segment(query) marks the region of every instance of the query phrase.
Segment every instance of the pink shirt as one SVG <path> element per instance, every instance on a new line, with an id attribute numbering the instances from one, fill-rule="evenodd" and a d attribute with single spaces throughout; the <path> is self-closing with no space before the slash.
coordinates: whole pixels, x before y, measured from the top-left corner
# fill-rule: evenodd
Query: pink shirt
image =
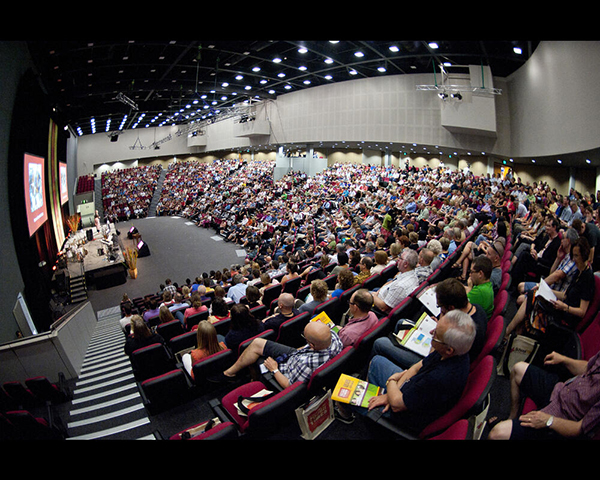
<path id="1" fill-rule="evenodd" d="M 351 318 L 346 324 L 338 333 L 339 336 L 343 343 L 344 347 L 354 344 L 366 331 L 374 326 L 379 320 L 374 312 L 370 312 L 365 317 L 357 318 Z"/>

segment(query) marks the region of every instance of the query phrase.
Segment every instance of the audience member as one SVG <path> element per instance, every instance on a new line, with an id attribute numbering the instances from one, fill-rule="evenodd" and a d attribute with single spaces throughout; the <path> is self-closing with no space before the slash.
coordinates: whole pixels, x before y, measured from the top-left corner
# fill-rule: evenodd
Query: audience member
<path id="1" fill-rule="evenodd" d="M 250 338 L 257 335 L 265 330 L 263 323 L 254 317 L 246 306 L 242 304 L 234 304 L 229 312 L 231 321 L 229 330 L 225 336 L 224 341 L 228 348 L 237 353 L 239 349 L 239 345 Z"/>
<path id="2" fill-rule="evenodd" d="M 165 342 L 162 336 L 154 332 L 139 315 L 134 315 L 131 320 L 131 327 L 130 332 L 126 339 L 124 347 L 125 354 L 129 356 L 136 350 L 156 343 L 165 344 Z"/>
<path id="3" fill-rule="evenodd" d="M 495 424 L 486 437 L 491 440 L 535 440 L 588 439 L 597 434 L 600 423 L 600 351 L 591 357 L 589 361 L 570 358 L 556 352 L 552 352 L 544 358 L 544 367 L 533 365 L 524 362 L 518 362 L 513 366 L 510 377 L 511 385 L 511 409 L 508 419 Z M 522 397 L 530 397 L 538 409 L 519 415 Z M 564 366 L 572 376 L 564 382 L 554 370 L 555 366 Z"/>
<path id="4" fill-rule="evenodd" d="M 380 289 L 373 293 L 375 307 L 384 313 L 388 313 L 418 287 L 419 283 L 415 270 L 418 260 L 418 256 L 417 252 L 411 249 L 405 249 L 400 256 L 397 264 L 399 273 L 394 279 L 388 282 Z"/>
<path id="5" fill-rule="evenodd" d="M 494 293 L 492 284 L 490 278 L 492 271 L 492 262 L 486 255 L 479 255 L 473 260 L 471 268 L 470 275 L 466 288 L 469 301 L 474 304 L 481 305 L 485 311 L 489 321 L 494 309 Z"/>
<path id="6" fill-rule="evenodd" d="M 201 320 L 198 325 L 196 332 L 196 347 L 188 353 L 182 354 L 182 364 L 192 379 L 194 380 L 193 365 L 204 358 L 227 348 L 224 342 L 219 339 L 215 328 L 213 324 L 206 320 Z"/>
<path id="7" fill-rule="evenodd" d="M 364 333 L 377 324 L 379 319 L 375 313 L 371 310 L 373 305 L 373 296 L 367 289 L 359 289 L 351 295 L 349 303 L 349 315 L 347 320 L 338 333 L 339 337 L 342 342 L 344 347 L 354 344 Z"/>
<path id="8" fill-rule="evenodd" d="M 307 298 L 307 301 L 300 305 L 298 308 L 299 313 L 308 312 L 312 314 L 317 306 L 322 303 L 326 301 L 328 297 L 328 288 L 327 283 L 323 280 L 318 280 L 318 279 L 311 282 L 310 290 L 310 294 Z"/>
<path id="9" fill-rule="evenodd" d="M 453 310 L 441 316 L 433 333 L 432 352 L 426 357 L 407 369 L 403 369 L 384 357 L 376 356 L 370 362 L 366 381 L 385 388 L 384 393 L 370 399 L 368 411 L 381 407 L 382 414 L 398 425 L 415 434 L 445 413 L 456 404 L 463 392 L 469 374 L 470 364 L 468 352 L 471 348 L 475 334 L 475 324 L 469 315 L 459 310 Z M 340 419 L 351 420 L 352 416 L 345 405 L 335 402 Z M 358 407 L 353 409 L 365 414 L 367 409 Z"/>
<path id="10" fill-rule="evenodd" d="M 277 333 L 281 324 L 299 314 L 300 310 L 295 308 L 295 297 L 289 293 L 283 293 L 278 297 L 276 313 L 265 318 L 262 321 L 264 329 L 272 329 Z"/>
<path id="11" fill-rule="evenodd" d="M 265 357 L 264 365 L 267 370 L 273 373 L 275 380 L 284 388 L 298 381 L 307 382 L 314 371 L 321 365 L 341 352 L 343 347 L 338 335 L 322 322 L 309 322 L 305 327 L 303 336 L 308 341 L 306 345 L 297 349 L 261 338 L 254 339 L 240 356 L 233 366 L 223 372 L 226 378 L 234 378 L 243 369 L 255 364 L 261 357 Z"/>

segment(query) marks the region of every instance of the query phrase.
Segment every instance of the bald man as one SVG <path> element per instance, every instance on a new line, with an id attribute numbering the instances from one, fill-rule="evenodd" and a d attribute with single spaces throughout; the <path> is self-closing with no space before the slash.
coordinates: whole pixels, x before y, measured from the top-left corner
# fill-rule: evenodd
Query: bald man
<path id="1" fill-rule="evenodd" d="M 298 349 L 260 338 L 254 339 L 231 367 L 223 372 L 225 379 L 234 379 L 239 371 L 256 363 L 261 357 L 266 357 L 264 364 L 265 368 L 274 374 L 274 378 L 283 389 L 298 381 L 307 382 L 314 371 L 320 366 L 342 351 L 343 345 L 337 334 L 326 325 L 319 321 L 314 321 L 307 324 L 304 330 L 304 338 L 308 341 L 306 345 Z"/>

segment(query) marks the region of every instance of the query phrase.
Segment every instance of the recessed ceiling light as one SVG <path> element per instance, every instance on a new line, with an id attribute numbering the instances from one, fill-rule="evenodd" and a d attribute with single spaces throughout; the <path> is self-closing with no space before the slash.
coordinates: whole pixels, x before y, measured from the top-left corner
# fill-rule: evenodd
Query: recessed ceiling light
<path id="1" fill-rule="evenodd" d="M 279 63 L 283 60 L 281 58 L 277 57 L 272 60 L 275 63 Z"/>
<path id="2" fill-rule="evenodd" d="M 333 62 L 333 60 L 331 58 L 327 58 L 323 61 L 328 64 L 334 63 Z"/>
<path id="3" fill-rule="evenodd" d="M 395 53 L 399 51 L 399 48 L 397 46 L 393 45 L 389 47 L 389 50 Z"/>
<path id="4" fill-rule="evenodd" d="M 298 52 L 302 54 L 307 53 L 308 50 L 304 47 L 302 47 L 298 49 Z"/>
<path id="5" fill-rule="evenodd" d="M 359 58 L 363 57 L 364 55 L 364 53 L 360 51 L 356 51 L 354 55 Z"/>

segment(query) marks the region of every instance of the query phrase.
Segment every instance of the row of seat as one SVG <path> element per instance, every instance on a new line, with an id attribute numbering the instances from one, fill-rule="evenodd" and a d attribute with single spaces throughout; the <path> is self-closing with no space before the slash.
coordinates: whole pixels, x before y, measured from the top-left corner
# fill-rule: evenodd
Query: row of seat
<path id="1" fill-rule="evenodd" d="M 52 383 L 46 376 L 39 376 L 28 378 L 22 383 L 18 381 L 5 382 L 0 390 L 0 439 L 7 440 L 56 440 L 65 438 L 65 431 L 60 420 L 54 415 L 54 407 L 71 399 L 72 396 L 63 374 L 59 374 L 59 383 Z M 35 416 L 31 411 L 40 406 L 46 406 L 46 417 Z"/>
<path id="2" fill-rule="evenodd" d="M 376 339 L 391 332 L 398 319 L 412 317 L 422 305 L 417 297 L 424 288 L 445 278 L 466 244 L 478 232 L 473 232 L 441 266 L 407 298 L 386 315 L 380 315 L 378 323 L 363 335 L 353 346 L 347 347 L 338 355 L 315 371 L 309 382 L 294 384 L 282 390 L 267 372 L 258 379 L 233 389 L 221 399 L 214 399 L 209 403 L 221 421 L 220 427 L 194 438 L 221 438 L 234 432 L 238 435 L 264 435 L 279 427 L 283 421 L 296 418 L 292 412 L 308 399 L 334 386 L 341 373 L 349 373 L 362 370 L 370 355 L 373 343 Z M 363 287 L 371 290 L 382 285 L 397 273 L 394 265 L 385 271 L 370 277 L 366 281 L 347 290 L 342 296 L 327 300 L 310 314 L 295 317 L 283 323 L 277 335 L 270 337 L 283 342 L 287 341 L 281 334 L 290 326 L 290 338 L 302 339 L 299 334 L 308 320 L 321 311 L 326 311 L 332 320 L 337 321 L 343 311 L 344 294 L 349 298 L 356 289 Z M 485 360 L 485 372 L 489 373 L 488 381 L 491 386 L 496 368 L 489 368 L 489 361 L 496 362 L 492 356 L 501 341 L 504 329 L 504 318 L 498 314 L 490 323 L 485 345 L 477 361 L 473 363 L 472 370 L 479 373 L 484 367 L 477 368 L 487 356 L 492 359 Z M 265 388 L 277 391 L 276 395 L 253 409 L 247 417 L 240 416 L 234 406 L 239 396 L 249 396 Z M 281 286 L 271 286 L 274 292 L 273 301 L 277 299 L 282 290 Z M 471 405 L 469 411 L 476 409 L 476 405 Z M 332 281 L 336 281 L 336 275 L 331 275 Z M 170 438 L 181 438 L 177 434 Z M 461 432 L 465 429 L 454 427 Z M 437 433 L 445 430 L 441 427 Z M 303 321 L 296 317 L 304 317 Z"/>

